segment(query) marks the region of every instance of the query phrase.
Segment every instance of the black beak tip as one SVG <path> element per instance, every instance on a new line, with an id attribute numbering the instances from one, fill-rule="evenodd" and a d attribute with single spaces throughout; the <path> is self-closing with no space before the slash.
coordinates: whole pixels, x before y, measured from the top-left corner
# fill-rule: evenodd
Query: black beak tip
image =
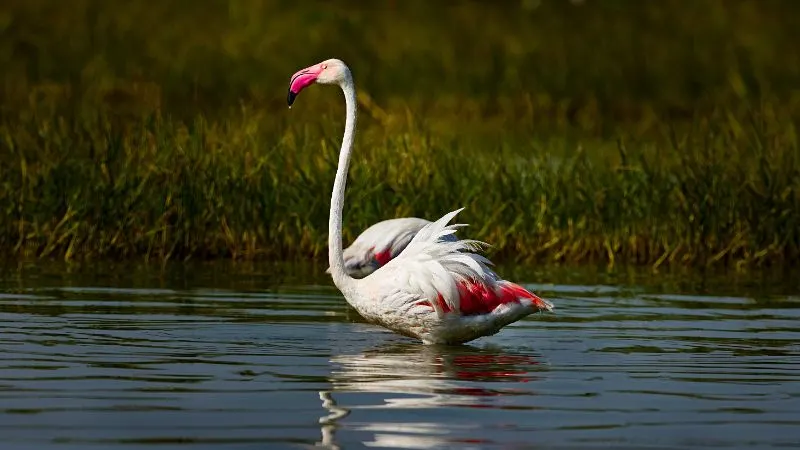
<path id="1" fill-rule="evenodd" d="M 290 90 L 288 92 L 287 100 L 288 106 L 292 106 L 293 103 L 296 97 L 296 94 Z"/>

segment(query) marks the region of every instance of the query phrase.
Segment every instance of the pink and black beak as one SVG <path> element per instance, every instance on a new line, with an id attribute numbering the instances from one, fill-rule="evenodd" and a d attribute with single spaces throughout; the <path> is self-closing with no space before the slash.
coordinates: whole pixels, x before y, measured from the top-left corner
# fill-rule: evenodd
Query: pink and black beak
<path id="1" fill-rule="evenodd" d="M 320 64 L 315 65 L 299 71 L 293 75 L 290 82 L 290 86 L 288 91 L 287 102 L 291 107 L 296 97 L 302 90 L 316 81 L 320 73 L 323 69 Z"/>

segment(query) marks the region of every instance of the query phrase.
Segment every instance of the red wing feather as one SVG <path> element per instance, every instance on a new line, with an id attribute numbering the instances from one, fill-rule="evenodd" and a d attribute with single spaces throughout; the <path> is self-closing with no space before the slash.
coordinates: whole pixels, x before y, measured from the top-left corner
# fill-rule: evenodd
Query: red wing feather
<path id="1" fill-rule="evenodd" d="M 486 314 L 490 313 L 501 304 L 512 303 L 519 303 L 519 299 L 530 299 L 539 309 L 547 309 L 546 303 L 537 296 L 524 288 L 514 283 L 506 281 L 497 282 L 497 288 L 493 289 L 484 283 L 469 281 L 465 281 L 458 284 L 460 308 L 460 313 L 465 316 Z M 444 300 L 440 293 L 436 301 L 443 312 L 447 313 L 453 311 Z M 426 305 L 431 306 L 430 302 L 419 302 Z"/>

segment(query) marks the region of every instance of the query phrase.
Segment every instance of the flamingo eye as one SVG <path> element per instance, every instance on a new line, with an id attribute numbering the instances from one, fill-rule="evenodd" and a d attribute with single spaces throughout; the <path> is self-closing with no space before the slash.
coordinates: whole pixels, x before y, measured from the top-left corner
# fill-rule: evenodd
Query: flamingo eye
<path id="1" fill-rule="evenodd" d="M 327 64 L 322 64 L 321 67 L 322 71 L 323 70 L 327 68 Z"/>

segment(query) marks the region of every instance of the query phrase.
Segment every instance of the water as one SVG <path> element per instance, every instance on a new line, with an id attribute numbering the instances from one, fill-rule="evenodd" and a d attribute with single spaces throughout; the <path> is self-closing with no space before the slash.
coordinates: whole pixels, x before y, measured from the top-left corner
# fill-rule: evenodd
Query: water
<path id="1" fill-rule="evenodd" d="M 726 274 L 714 277 L 686 273 L 658 276 L 622 271 L 502 269 L 510 276 L 552 300 L 558 306 L 556 315 L 531 317 L 487 338 L 459 347 L 428 347 L 362 322 L 345 304 L 318 267 L 216 263 L 162 267 L 98 265 L 80 268 L 33 264 L 3 269 L 0 285 L 0 435 L 3 449 L 200 448 L 499 448 L 768 448 L 800 445 L 800 290 L 791 275 L 776 280 Z"/>

